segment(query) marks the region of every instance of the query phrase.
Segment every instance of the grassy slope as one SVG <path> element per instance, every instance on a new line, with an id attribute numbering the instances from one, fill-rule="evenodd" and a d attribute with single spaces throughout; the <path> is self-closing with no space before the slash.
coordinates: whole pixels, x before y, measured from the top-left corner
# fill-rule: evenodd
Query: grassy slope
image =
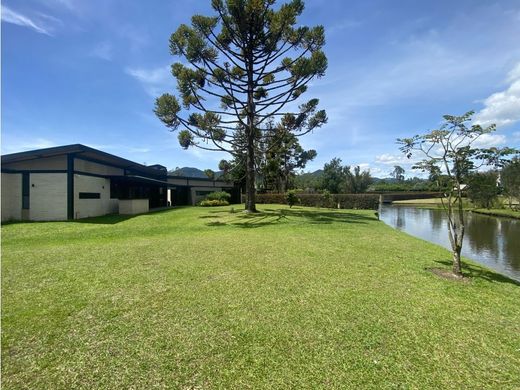
<path id="1" fill-rule="evenodd" d="M 82 222 L 13 224 L 2 227 L 2 297 L 3 301 L 2 368 L 4 389 L 25 388 L 185 388 L 520 388 L 520 288 L 517 283 L 472 265 L 472 281 L 465 283 L 444 280 L 424 270 L 428 267 L 447 267 L 448 251 L 397 231 L 374 219 L 372 211 L 330 211 L 295 208 L 282 214 L 279 206 L 262 205 L 263 214 L 252 216 L 228 213 L 229 207 L 213 209 L 185 208 L 131 218 L 107 217 Z"/>
<path id="2" fill-rule="evenodd" d="M 520 219 L 520 211 L 516 211 L 509 209 L 476 209 L 472 211 L 474 212 L 488 215 L 506 217 Z"/>

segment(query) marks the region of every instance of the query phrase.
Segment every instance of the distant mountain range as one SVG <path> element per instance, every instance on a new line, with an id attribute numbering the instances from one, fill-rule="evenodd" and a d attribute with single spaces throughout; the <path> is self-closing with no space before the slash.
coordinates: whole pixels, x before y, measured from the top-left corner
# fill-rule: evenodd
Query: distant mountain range
<path id="1" fill-rule="evenodd" d="M 183 167 L 168 171 L 169 175 L 181 176 L 193 178 L 208 178 L 204 171 L 194 167 Z M 320 169 L 313 172 L 306 172 L 301 174 L 300 176 L 308 176 L 318 178 L 323 175 L 323 169 Z M 398 181 L 394 178 L 381 178 L 373 177 L 373 183 L 377 183 L 383 180 L 388 183 L 393 183 Z M 218 178 L 223 172 L 217 171 L 215 173 L 215 177 Z"/>
<path id="2" fill-rule="evenodd" d="M 168 174 L 177 176 L 181 176 L 193 178 L 206 178 L 207 180 L 208 176 L 204 173 L 204 171 L 194 167 L 181 167 L 183 168 L 179 168 L 172 170 L 168 171 Z M 222 171 L 216 171 L 215 173 L 215 177 L 217 178 L 222 175 Z"/>
<path id="3" fill-rule="evenodd" d="M 305 177 L 305 176 L 309 177 L 318 178 L 322 176 L 324 172 L 323 169 L 319 169 L 313 172 L 306 172 L 299 175 Z M 399 182 L 394 178 L 384 178 L 372 177 L 373 183 L 377 183 L 383 181 L 383 180 L 388 183 L 394 183 Z"/>
<path id="4" fill-rule="evenodd" d="M 170 175 L 181 176 L 197 178 L 207 178 L 207 175 L 201 170 L 197 168 L 193 167 L 181 167 L 183 168 L 178 168 L 174 170 L 172 170 L 168 172 Z"/>

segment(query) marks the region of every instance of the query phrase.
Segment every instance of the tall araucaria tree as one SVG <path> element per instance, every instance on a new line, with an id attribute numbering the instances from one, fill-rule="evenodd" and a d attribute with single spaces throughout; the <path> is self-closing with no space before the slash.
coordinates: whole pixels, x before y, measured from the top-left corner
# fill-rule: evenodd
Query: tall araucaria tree
<path id="1" fill-rule="evenodd" d="M 415 157 L 423 158 L 412 167 L 438 177 L 441 172 L 446 176 L 447 184 L 444 196 L 441 200 L 448 217 L 448 234 L 452 250 L 453 261 L 452 266 L 453 274 L 457 277 L 462 277 L 461 253 L 465 231 L 465 223 L 463 203 L 463 193 L 472 173 L 484 166 L 491 167 L 499 167 L 507 162 L 507 156 L 517 153 L 517 150 L 510 148 L 479 148 L 474 145 L 479 138 L 496 130 L 495 124 L 484 128 L 478 124 L 470 124 L 474 112 L 470 111 L 461 116 L 443 115 L 444 122 L 439 129 L 429 131 L 424 134 L 397 140 L 400 145 L 400 149 L 408 158 Z"/>
<path id="2" fill-rule="evenodd" d="M 304 6 L 302 0 L 293 0 L 274 9 L 275 0 L 213 0 L 211 5 L 216 14 L 212 17 L 196 15 L 191 18 L 191 26 L 182 24 L 170 37 L 170 54 L 182 57 L 185 62 L 172 64 L 172 74 L 177 79 L 180 101 L 172 94 L 164 94 L 156 100 L 155 113 L 172 131 L 179 130 L 178 138 L 182 148 L 195 147 L 207 150 L 224 151 L 234 156 L 238 153 L 246 156 L 246 211 L 255 212 L 255 186 L 256 154 L 259 146 L 271 136 L 269 121 L 292 120 L 298 136 L 308 133 L 326 122 L 326 112 L 318 109 L 318 99 L 312 99 L 300 105 L 296 110 L 288 109 L 307 89 L 307 84 L 314 78 L 324 76 L 328 61 L 322 50 L 324 43 L 324 28 L 320 26 L 312 27 L 297 26 L 297 17 L 303 12 Z"/>

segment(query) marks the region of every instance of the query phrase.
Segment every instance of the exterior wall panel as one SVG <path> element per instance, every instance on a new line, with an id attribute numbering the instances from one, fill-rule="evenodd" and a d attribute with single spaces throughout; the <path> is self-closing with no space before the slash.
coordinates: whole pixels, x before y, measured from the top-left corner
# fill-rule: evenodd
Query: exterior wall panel
<path id="1" fill-rule="evenodd" d="M 22 216 L 22 174 L 1 173 L 1 221 L 20 220 Z"/>
<path id="2" fill-rule="evenodd" d="M 75 158 L 74 163 L 74 170 L 84 172 L 96 174 L 101 175 L 124 175 L 124 170 L 120 168 L 113 167 L 111 166 L 88 161 L 79 159 L 80 158 Z"/>
<path id="3" fill-rule="evenodd" d="M 56 220 L 67 220 L 67 173 L 31 173 L 30 178 L 30 200 L 29 219 L 37 221 Z"/>
<path id="4" fill-rule="evenodd" d="M 119 213 L 123 215 L 133 215 L 137 214 L 146 213 L 149 211 L 149 199 L 130 199 L 128 200 L 119 200 Z"/>
<path id="5" fill-rule="evenodd" d="M 67 157 L 64 155 L 61 156 L 49 157 L 41 158 L 30 160 L 11 163 L 3 164 L 3 168 L 11 169 L 24 170 L 67 170 Z"/>
<path id="6" fill-rule="evenodd" d="M 118 211 L 113 211 L 115 207 L 113 200 L 110 199 L 110 179 L 101 178 L 77 174 L 74 174 L 74 219 L 98 216 L 109 214 Z M 99 193 L 100 195 L 99 199 L 81 199 L 79 195 L 81 193 Z"/>

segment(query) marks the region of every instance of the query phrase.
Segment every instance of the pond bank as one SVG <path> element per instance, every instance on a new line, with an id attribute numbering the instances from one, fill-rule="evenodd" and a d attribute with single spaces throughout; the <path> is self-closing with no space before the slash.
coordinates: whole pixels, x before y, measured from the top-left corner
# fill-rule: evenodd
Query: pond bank
<path id="1" fill-rule="evenodd" d="M 466 227 L 462 254 L 509 277 L 520 280 L 520 249 L 518 237 L 520 237 L 520 221 L 516 219 L 487 215 L 470 210 L 465 212 Z M 419 208 L 412 206 L 398 205 L 400 206 L 383 206 L 380 210 L 380 218 L 386 223 L 393 227 L 412 235 L 442 246 L 448 249 L 451 248 L 448 236 L 447 223 L 447 214 L 444 210 Z"/>

